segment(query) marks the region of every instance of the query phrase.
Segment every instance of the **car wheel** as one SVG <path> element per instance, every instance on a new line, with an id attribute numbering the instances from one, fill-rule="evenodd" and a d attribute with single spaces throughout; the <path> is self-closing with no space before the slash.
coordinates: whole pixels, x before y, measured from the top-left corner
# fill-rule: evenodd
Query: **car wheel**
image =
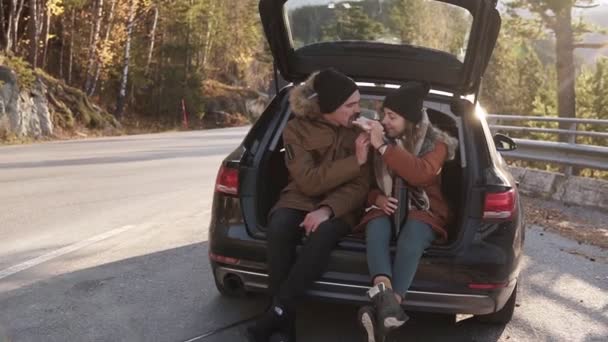
<path id="1" fill-rule="evenodd" d="M 482 323 L 493 324 L 505 324 L 509 323 L 513 316 L 516 305 L 517 285 L 516 285 L 513 292 L 508 300 L 505 304 L 503 308 L 496 312 L 491 314 L 474 316 L 478 321 Z"/>

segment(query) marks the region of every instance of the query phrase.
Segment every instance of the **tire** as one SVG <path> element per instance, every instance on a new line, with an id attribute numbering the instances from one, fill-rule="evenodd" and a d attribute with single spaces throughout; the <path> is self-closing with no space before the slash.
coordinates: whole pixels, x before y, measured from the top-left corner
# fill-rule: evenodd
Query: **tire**
<path id="1" fill-rule="evenodd" d="M 503 308 L 496 312 L 489 314 L 485 315 L 481 315 L 475 316 L 476 320 L 482 323 L 491 324 L 506 324 L 510 322 L 513 316 L 516 305 L 517 289 L 517 284 L 508 300 L 505 304 Z"/>

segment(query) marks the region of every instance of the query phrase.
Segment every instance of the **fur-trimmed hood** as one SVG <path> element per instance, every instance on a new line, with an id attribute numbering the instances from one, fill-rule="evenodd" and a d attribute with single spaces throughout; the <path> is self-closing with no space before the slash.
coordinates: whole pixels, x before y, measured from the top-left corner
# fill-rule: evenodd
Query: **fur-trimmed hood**
<path id="1" fill-rule="evenodd" d="M 455 158 L 455 154 L 458 147 L 458 140 L 447 133 L 433 126 L 430 122 L 426 109 L 423 109 L 422 118 L 421 122 L 417 124 L 412 137 L 406 137 L 406 139 L 412 139 L 414 143 L 412 153 L 418 156 L 421 156 L 433 150 L 437 141 L 442 142 L 446 145 L 448 154 L 446 160 L 452 160 Z"/>
<path id="2" fill-rule="evenodd" d="M 318 75 L 318 71 L 309 76 L 309 78 L 303 83 L 293 88 L 290 93 L 290 106 L 295 115 L 300 117 L 317 118 L 322 115 L 313 85 L 315 77 Z"/>

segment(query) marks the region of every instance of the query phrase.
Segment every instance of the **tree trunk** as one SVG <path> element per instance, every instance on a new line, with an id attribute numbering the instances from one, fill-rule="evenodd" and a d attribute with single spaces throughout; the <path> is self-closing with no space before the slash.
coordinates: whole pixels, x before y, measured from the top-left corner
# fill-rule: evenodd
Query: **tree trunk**
<path id="1" fill-rule="evenodd" d="M 184 67 L 184 88 L 185 86 L 188 78 L 190 59 L 190 48 L 191 26 L 191 20 L 189 16 L 187 20 L 186 39 L 185 46 Z M 190 5 L 192 5 L 192 1 L 190 1 Z"/>
<path id="2" fill-rule="evenodd" d="M 113 0 L 111 4 L 106 30 L 103 40 L 102 46 L 105 47 L 109 39 L 109 38 L 113 24 L 114 12 L 116 1 L 117 0 Z M 99 78 L 102 65 L 100 65 L 100 61 L 95 62 L 95 68 L 94 77 L 90 88 L 87 93 L 91 97 L 95 92 Z"/>
<path id="3" fill-rule="evenodd" d="M 160 49 L 158 57 L 158 63 L 155 69 L 155 86 L 158 90 L 157 92 L 158 96 L 156 96 L 156 116 L 157 118 L 161 116 L 161 108 L 163 92 L 163 83 L 161 79 L 161 72 L 164 66 L 164 50 Z M 164 44 L 164 34 L 161 30 L 160 39 L 160 43 L 161 48 Z"/>
<path id="4" fill-rule="evenodd" d="M 70 35 L 70 45 L 69 43 L 70 48 L 68 66 L 68 84 L 72 85 L 73 65 L 74 46 L 75 24 L 75 9 L 72 9 L 71 14 Z"/>
<path id="5" fill-rule="evenodd" d="M 122 74 L 117 102 L 115 115 L 118 119 L 122 119 L 123 115 L 126 97 L 128 78 L 129 64 L 130 60 L 131 38 L 133 30 L 135 13 L 136 12 L 137 0 L 130 0 L 130 4 L 129 15 L 127 25 L 127 34 L 125 46 L 125 53 Z"/>
<path id="6" fill-rule="evenodd" d="M 150 45 L 149 49 L 148 54 L 145 71 L 145 75 L 148 76 L 149 74 L 149 70 L 153 54 L 154 47 L 155 43 L 157 24 L 159 15 L 159 11 L 158 6 L 154 5 L 154 17 L 153 24 L 151 29 L 150 38 Z"/>
<path id="7" fill-rule="evenodd" d="M 201 51 L 201 47 L 205 46 L 204 45 L 203 37 L 204 36 L 200 35 L 197 37 L 199 38 L 198 47 L 196 50 L 195 65 L 195 70 L 198 72 L 200 69 L 201 64 L 202 66 L 201 59 L 202 55 Z"/>
<path id="8" fill-rule="evenodd" d="M 18 35 L 19 29 L 19 25 L 22 11 L 24 7 L 24 4 L 25 0 L 19 0 L 17 8 L 16 6 L 16 11 L 14 16 L 13 17 L 13 35 L 12 39 L 13 49 L 14 52 L 17 52 L 18 45 L 19 39 Z"/>
<path id="9" fill-rule="evenodd" d="M 8 19 L 6 31 L 4 33 L 4 39 L 5 43 L 4 50 L 7 54 L 12 48 L 12 40 L 13 36 L 12 31 L 14 26 L 13 25 L 14 15 L 15 17 L 16 0 L 10 0 L 9 2 L 8 13 Z"/>
<path id="10" fill-rule="evenodd" d="M 51 13 L 50 8 L 47 4 L 46 13 L 46 18 L 44 26 L 44 44 L 42 60 L 41 65 L 43 69 L 46 69 L 47 63 L 48 44 L 49 38 L 51 19 Z"/>
<path id="11" fill-rule="evenodd" d="M 558 84 L 558 117 L 572 118 L 575 117 L 575 68 L 573 54 L 573 44 L 574 40 L 572 28 L 572 22 L 571 9 L 568 8 L 556 13 L 555 29 L 556 41 L 556 64 Z M 567 129 L 571 126 L 569 123 L 560 123 L 560 129 Z M 561 141 L 568 141 L 568 136 L 562 136 Z"/>
<path id="12" fill-rule="evenodd" d="M 207 25 L 207 30 L 206 35 L 205 44 L 203 52 L 203 56 L 202 65 L 203 69 L 205 69 L 207 64 L 208 58 L 209 55 L 211 51 L 212 41 L 212 32 L 214 28 L 213 25 L 213 20 L 210 15 L 208 18 Z"/>
<path id="13" fill-rule="evenodd" d="M 93 77 L 93 70 L 97 57 L 97 48 L 99 37 L 100 28 L 103 15 L 103 0 L 96 0 L 96 7 L 95 16 L 93 24 L 93 32 L 92 37 L 89 48 L 87 68 L 86 69 L 86 78 L 84 86 L 84 91 L 88 94 L 92 85 Z"/>
<path id="14" fill-rule="evenodd" d="M 63 68 L 64 62 L 65 40 L 65 21 L 63 16 L 61 16 L 60 19 L 60 28 L 61 32 L 60 41 L 60 45 L 59 66 L 59 77 L 60 79 L 64 79 L 64 75 Z"/>
<path id="15" fill-rule="evenodd" d="M 37 2 L 36 20 L 38 24 L 37 27 L 37 31 L 36 33 L 38 38 L 40 38 L 42 34 L 44 27 L 43 28 L 44 23 L 44 19 L 43 17 L 46 10 L 45 5 L 46 0 L 36 0 Z"/>
<path id="16" fill-rule="evenodd" d="M 29 61 L 32 67 L 32 68 L 36 68 L 37 64 L 38 54 L 38 37 L 37 32 L 38 28 L 37 13 L 37 0 L 29 0 L 29 37 L 30 41 L 29 56 Z"/>
<path id="17" fill-rule="evenodd" d="M 2 49 L 5 49 L 5 45 L 6 43 L 5 39 L 6 33 L 5 35 L 6 25 L 5 18 L 4 1 L 0 0 L 0 46 L 2 46 Z"/>

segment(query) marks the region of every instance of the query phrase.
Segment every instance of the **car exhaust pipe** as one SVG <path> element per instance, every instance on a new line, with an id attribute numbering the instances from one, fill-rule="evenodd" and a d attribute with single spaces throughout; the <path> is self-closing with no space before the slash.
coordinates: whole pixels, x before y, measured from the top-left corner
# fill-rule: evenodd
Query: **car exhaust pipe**
<path id="1" fill-rule="evenodd" d="M 227 294 L 234 296 L 243 296 L 245 293 L 244 285 L 243 281 L 240 276 L 230 273 L 224 276 L 223 280 L 223 284 Z"/>

